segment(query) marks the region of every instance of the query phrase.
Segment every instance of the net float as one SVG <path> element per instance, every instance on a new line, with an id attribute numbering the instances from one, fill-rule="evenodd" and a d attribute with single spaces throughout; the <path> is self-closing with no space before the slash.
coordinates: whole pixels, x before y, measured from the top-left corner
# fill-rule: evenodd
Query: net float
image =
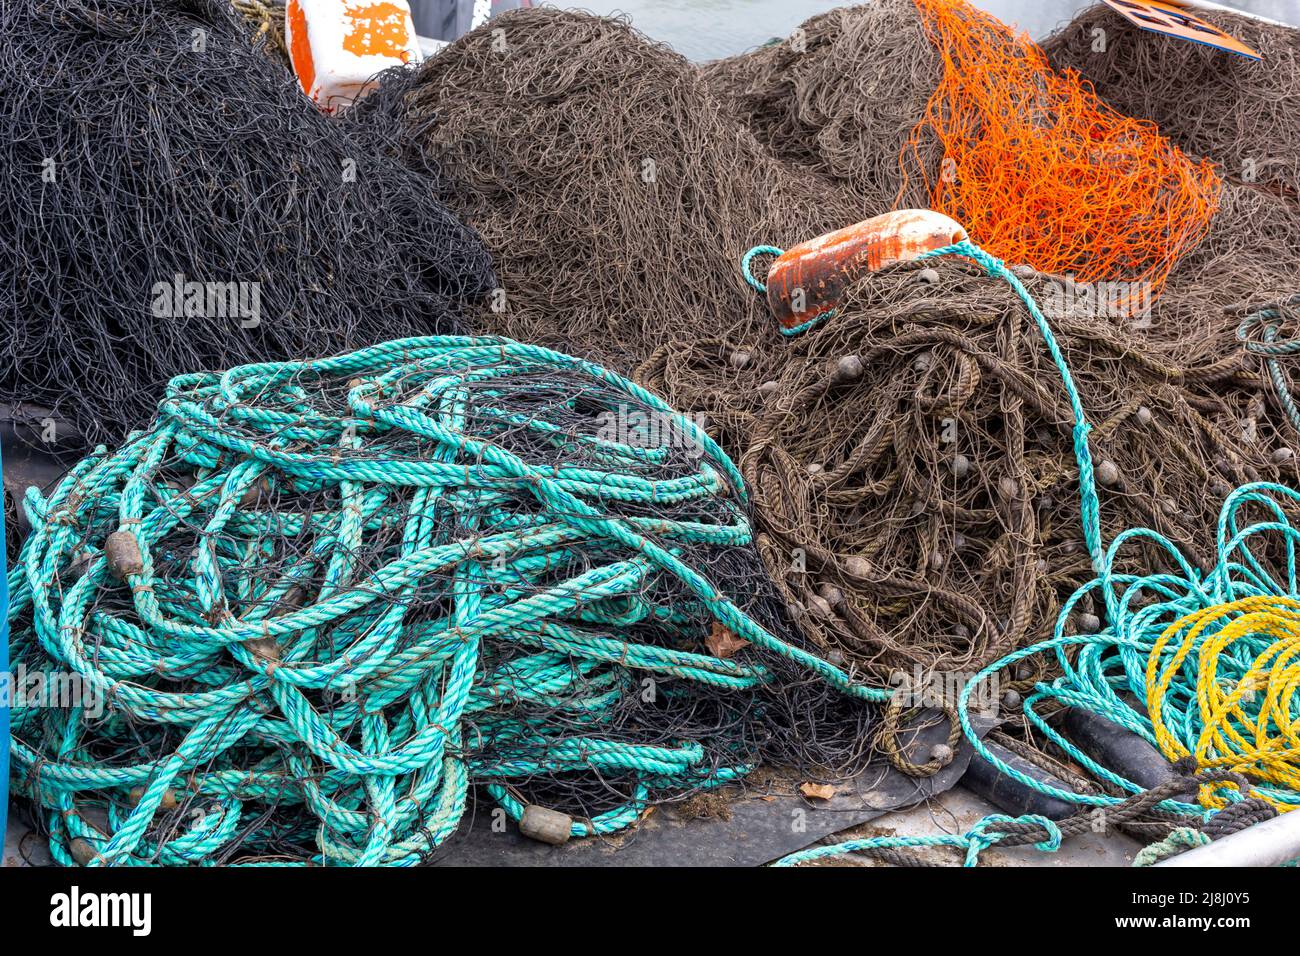
<path id="1" fill-rule="evenodd" d="M 877 271 L 967 239 L 966 229 L 949 217 L 929 209 L 907 209 L 893 211 L 820 236 L 780 253 L 770 267 L 766 282 L 766 294 L 770 308 L 785 332 L 798 331 L 836 307 L 846 287 L 863 273 Z"/>

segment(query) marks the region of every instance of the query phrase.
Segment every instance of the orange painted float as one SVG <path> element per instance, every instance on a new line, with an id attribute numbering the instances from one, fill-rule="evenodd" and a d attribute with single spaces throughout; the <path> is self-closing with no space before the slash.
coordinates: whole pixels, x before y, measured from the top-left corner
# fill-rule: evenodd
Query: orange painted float
<path id="1" fill-rule="evenodd" d="M 770 266 L 766 282 L 766 293 L 770 308 L 785 331 L 797 330 L 836 307 L 845 288 L 864 272 L 875 271 L 896 263 L 913 260 L 921 255 L 966 239 L 966 229 L 948 216 L 927 209 L 905 209 L 886 213 L 802 243 L 782 253 Z"/>

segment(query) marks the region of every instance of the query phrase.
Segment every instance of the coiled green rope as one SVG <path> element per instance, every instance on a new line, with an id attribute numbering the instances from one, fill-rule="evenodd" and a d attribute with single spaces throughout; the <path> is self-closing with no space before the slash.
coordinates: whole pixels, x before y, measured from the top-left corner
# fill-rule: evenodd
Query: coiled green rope
<path id="1" fill-rule="evenodd" d="M 750 543 L 740 474 L 702 428 L 624 378 L 575 358 L 507 340 L 440 337 L 395 341 L 330 359 L 252 365 L 173 379 L 155 422 L 113 454 L 101 450 L 75 466 L 47 498 L 32 490 L 24 503 L 34 528 L 10 577 L 13 659 L 52 677 L 69 670 L 106 703 L 102 716 L 85 707 L 14 709 L 14 786 L 46 810 L 53 854 L 60 864 L 291 862 L 409 865 L 420 861 L 457 829 L 471 783 L 484 783 L 506 813 L 519 819 L 529 790 L 555 796 L 576 779 L 606 796 L 601 812 L 572 822 L 574 835 L 609 832 L 632 823 L 655 793 L 717 785 L 748 770 L 741 753 L 687 732 L 698 710 L 763 687 L 776 661 L 859 699 L 884 700 L 889 692 L 856 686 L 841 670 L 778 638 L 719 589 L 721 552 Z M 726 659 L 703 651 L 709 621 L 754 647 Z M 661 423 L 648 440 L 605 427 L 629 411 Z M 739 697 L 731 723 L 763 719 L 750 697 Z M 653 704 L 629 713 L 649 679 L 664 684 Z M 685 713 L 657 740 L 652 725 Z"/>
<path id="2" fill-rule="evenodd" d="M 1300 434 L 1300 410 L 1292 393 L 1290 383 L 1278 358 L 1300 354 L 1300 338 L 1279 339 L 1281 329 L 1276 323 L 1282 316 L 1283 309 L 1288 306 L 1300 306 L 1300 294 L 1276 306 L 1268 306 L 1252 311 L 1244 317 L 1236 334 L 1248 352 L 1263 357 L 1269 378 L 1281 408 L 1295 431 Z M 1258 326 L 1262 331 L 1260 340 L 1252 339 L 1252 330 Z"/>

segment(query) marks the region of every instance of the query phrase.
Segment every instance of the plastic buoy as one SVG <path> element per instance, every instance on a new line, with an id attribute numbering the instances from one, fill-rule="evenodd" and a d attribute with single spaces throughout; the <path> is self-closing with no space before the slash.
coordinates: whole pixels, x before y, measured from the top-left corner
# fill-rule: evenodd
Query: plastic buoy
<path id="1" fill-rule="evenodd" d="M 330 112 L 346 107 L 369 91 L 376 74 L 390 67 L 421 62 L 422 56 L 407 0 L 287 0 L 285 38 L 293 68 L 303 90 L 323 111 Z"/>
<path id="2" fill-rule="evenodd" d="M 887 266 L 915 259 L 921 255 L 967 239 L 966 229 L 948 216 L 926 209 L 895 210 L 799 244 L 783 253 L 770 265 L 766 281 L 768 303 L 775 317 L 786 331 L 801 327 L 835 308 L 847 286 L 864 272 L 877 271 Z"/>

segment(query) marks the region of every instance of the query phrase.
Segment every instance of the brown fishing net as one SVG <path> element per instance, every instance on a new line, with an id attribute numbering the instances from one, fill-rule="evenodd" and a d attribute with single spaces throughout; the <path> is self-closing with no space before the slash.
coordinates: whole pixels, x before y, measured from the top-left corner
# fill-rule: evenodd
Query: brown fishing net
<path id="1" fill-rule="evenodd" d="M 814 236 L 864 215 L 860 205 L 772 158 L 745 129 L 727 115 L 690 62 L 618 21 L 544 8 L 507 13 L 455 43 L 424 66 L 407 101 L 409 125 L 468 194 L 453 202 L 493 251 L 501 288 L 482 318 L 482 330 L 561 347 L 626 371 L 656 347 L 703 330 L 756 343 L 769 339 L 772 326 L 765 303 L 745 283 L 736 265 L 748 247 L 771 240 Z"/>
<path id="2" fill-rule="evenodd" d="M 881 0 L 867 5 L 838 8 L 808 20 L 787 39 L 755 51 L 704 65 L 701 69 L 707 83 L 777 157 L 833 181 L 858 201 L 863 218 L 892 205 L 897 197 L 905 208 L 927 205 L 924 169 L 939 170 L 943 154 L 937 138 L 931 137 L 900 158 L 900 153 L 942 77 L 942 61 L 927 37 L 913 0 Z M 899 158 L 908 163 L 905 187 Z"/>
<path id="3" fill-rule="evenodd" d="M 1200 44 L 1176 40 L 1141 29 L 1104 4 L 1087 9 L 1045 41 L 1042 48 L 1056 66 L 1076 69 L 1106 101 L 1123 113 L 1157 122 L 1163 133 L 1187 151 L 1216 161 L 1229 180 L 1259 184 L 1278 194 L 1300 202 L 1300 31 L 1239 14 L 1198 10 L 1195 14 L 1255 49 L 1264 58 L 1258 62 Z"/>
<path id="4" fill-rule="evenodd" d="M 404 109 L 416 152 L 427 150 L 466 190 L 447 201 L 479 230 L 494 254 L 503 287 L 479 327 L 591 356 L 626 370 L 687 413 L 702 414 L 752 486 L 764 559 L 805 631 L 830 656 L 880 684 L 901 670 L 965 672 L 1050 632 L 1060 597 L 1092 574 L 1083 548 L 1066 396 L 1022 305 L 1004 285 L 953 259 L 864 278 L 832 320 L 794 340 L 781 337 L 762 297 L 742 282 L 737 260 L 753 244 L 788 245 L 887 210 L 900 187 L 899 155 L 932 90 L 938 67 L 909 0 L 890 1 L 813 18 L 792 41 L 700 70 L 616 21 L 545 9 L 508 14 L 455 43 L 413 77 L 392 78 L 368 108 Z M 1044 275 L 1030 281 L 1057 329 L 1095 428 L 1105 530 L 1148 525 L 1196 554 L 1211 540 L 1219 502 L 1231 484 L 1276 476 L 1286 457 L 1260 380 L 1233 338 L 1234 320 L 1185 291 L 1193 281 L 1223 284 L 1215 296 L 1243 295 L 1278 284 L 1267 246 L 1296 227 L 1275 196 L 1231 186 L 1219 215 L 1241 225 L 1241 234 L 1212 235 L 1182 266 L 1152 316 L 1119 320 L 1097 303 L 1096 290 Z M 1162 559 L 1134 553 L 1126 559 L 1149 570 Z M 911 31 L 885 27 L 910 15 Z"/>
<path id="5" fill-rule="evenodd" d="M 1191 153 L 1224 164 L 1216 211 L 1205 238 L 1177 264 L 1150 313 L 1137 316 L 1142 334 L 1166 341 L 1185 364 L 1238 348 L 1232 335 L 1239 318 L 1222 310 L 1246 303 L 1277 301 L 1300 287 L 1300 206 L 1284 197 L 1287 171 L 1300 161 L 1295 56 L 1300 33 L 1229 15 L 1209 18 L 1264 52 L 1266 65 L 1138 30 L 1105 7 L 1085 13 L 1047 45 L 1058 66 L 1078 66 L 1119 111 L 1157 122 L 1161 132 Z M 781 43 L 703 67 L 708 83 L 778 157 L 827 179 L 846 192 L 867 199 L 884 191 L 904 206 L 927 205 L 924 182 L 959 172 L 925 124 L 912 133 L 944 75 L 944 62 L 926 32 L 915 0 L 883 0 L 869 5 L 841 8 L 811 19 Z M 1100 22 L 1107 31 L 1107 53 L 1091 53 L 1092 28 Z M 1242 181 L 1243 155 L 1255 155 L 1254 182 Z M 912 134 L 917 149 L 900 148 Z M 807 237 L 775 238 L 778 245 Z M 974 226 L 975 241 L 989 241 Z"/>
<path id="6" fill-rule="evenodd" d="M 1071 415 L 1059 378 L 1022 304 L 1009 289 L 971 264 L 951 261 L 896 269 L 861 280 L 833 320 L 797 339 L 781 361 L 735 369 L 735 353 L 714 342 L 661 350 L 638 374 L 653 388 L 711 409 L 729 446 L 742 448 L 740 464 L 757 506 L 764 557 L 814 639 L 887 680 L 895 671 L 972 672 L 1014 648 L 1051 635 L 1060 598 L 1092 575 L 1081 532 Z M 1283 444 L 1265 410 L 1260 384 L 1244 367 L 1235 348 L 1184 366 L 1176 350 L 1151 341 L 1137 348 L 1133 336 L 1087 308 L 1050 310 L 1062 291 L 1059 280 L 1034 275 L 1028 285 L 1046 307 L 1095 428 L 1092 438 L 1107 536 L 1132 526 L 1151 527 L 1199 557 L 1211 542 L 1219 505 L 1232 485 L 1279 474 L 1273 455 Z M 1166 557 L 1151 549 L 1128 553 L 1129 570 L 1164 568 Z"/>
<path id="7" fill-rule="evenodd" d="M 1106 101 L 1124 113 L 1157 122 L 1163 133 L 1191 154 L 1207 156 L 1218 164 L 1225 181 L 1219 208 L 1206 241 L 1179 268 L 1157 310 L 1170 334 L 1200 326 L 1198 319 L 1228 308 L 1230 325 L 1254 308 L 1279 301 L 1300 289 L 1300 88 L 1300 31 L 1237 14 L 1199 10 L 1198 15 L 1257 50 L 1264 58 L 1258 62 L 1200 44 L 1178 41 L 1141 29 L 1104 5 L 1087 9 L 1044 42 L 1044 50 L 1057 67 L 1076 69 Z M 1250 367 L 1264 379 L 1269 375 L 1264 361 L 1251 357 Z M 1275 392 L 1271 407 L 1285 415 Z"/>

